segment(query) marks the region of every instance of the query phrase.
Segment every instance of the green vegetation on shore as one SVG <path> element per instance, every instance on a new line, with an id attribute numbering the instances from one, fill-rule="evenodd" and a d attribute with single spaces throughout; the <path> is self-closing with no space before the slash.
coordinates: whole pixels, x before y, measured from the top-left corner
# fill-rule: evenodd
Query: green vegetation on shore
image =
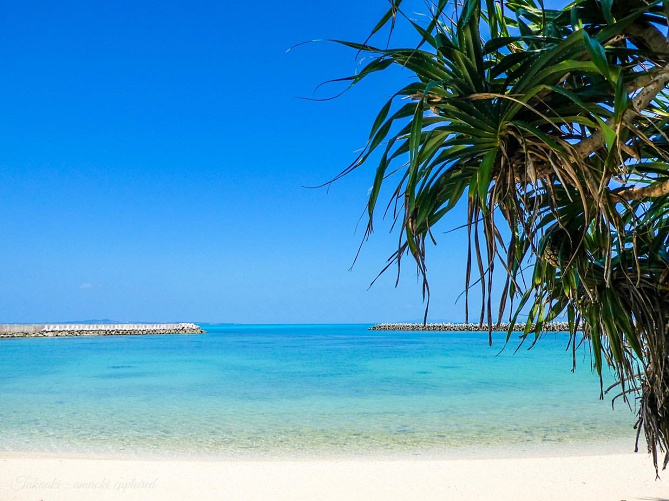
<path id="1" fill-rule="evenodd" d="M 562 9 L 545 9 L 541 0 L 438 0 L 422 18 L 401 9 L 402 0 L 391 0 L 391 6 L 364 43 L 340 42 L 364 55 L 365 66 L 348 80 L 353 86 L 372 74 L 396 65 L 416 77 L 384 104 L 374 123 L 366 147 L 341 176 L 372 160 L 378 164 L 367 206 L 369 218 L 365 238 L 372 234 L 376 212 L 392 213 L 400 241 L 384 271 L 408 256 L 417 265 L 428 307 L 430 294 L 426 262 L 440 222 L 456 206 L 465 205 L 469 248 L 465 291 L 479 290 L 483 300 L 478 323 L 487 323 L 489 332 L 508 312 L 511 325 L 527 314 L 523 335 L 537 337 L 549 321 L 566 317 L 574 345 L 578 331 L 584 332 L 592 347 L 593 364 L 600 375 L 607 364 L 616 372 L 620 397 L 638 402 L 638 430 L 643 430 L 656 467 L 663 451 L 665 468 L 669 461 L 669 184 L 669 47 L 667 2 L 634 0 L 577 0 Z M 414 46 L 395 47 L 383 29 L 395 30 L 397 23 L 404 23 L 417 34 Z M 498 307 L 492 310 L 493 278 L 500 271 L 506 278 Z"/>

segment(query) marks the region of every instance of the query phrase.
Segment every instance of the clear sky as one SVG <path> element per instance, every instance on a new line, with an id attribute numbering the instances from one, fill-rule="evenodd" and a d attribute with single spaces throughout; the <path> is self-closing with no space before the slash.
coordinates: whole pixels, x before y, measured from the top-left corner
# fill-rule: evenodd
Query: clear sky
<path id="1" fill-rule="evenodd" d="M 356 266 L 349 272 L 365 223 L 355 232 L 373 176 L 372 165 L 333 185 L 329 191 L 303 188 L 324 182 L 344 168 L 363 145 L 376 112 L 408 73 L 396 73 L 392 81 L 377 78 L 328 103 L 303 100 L 321 81 L 351 74 L 357 67 L 355 52 L 322 42 L 286 51 L 291 45 L 314 38 L 337 38 L 362 41 L 388 5 L 386 1 L 311 0 L 280 2 L 135 1 L 95 2 L 9 1 L 3 3 L 0 37 L 3 76 L 0 80 L 0 322 L 37 322 L 93 319 L 262 323 L 378 322 L 421 319 L 423 309 L 420 288 L 409 265 L 397 290 L 391 273 L 367 290 L 397 241 L 382 224 L 364 248 Z M 464 285 L 465 234 L 443 235 L 429 262 L 433 289 L 431 320 L 462 320 L 464 304 L 455 302 Z M 453 216 L 441 229 L 464 222 Z"/>

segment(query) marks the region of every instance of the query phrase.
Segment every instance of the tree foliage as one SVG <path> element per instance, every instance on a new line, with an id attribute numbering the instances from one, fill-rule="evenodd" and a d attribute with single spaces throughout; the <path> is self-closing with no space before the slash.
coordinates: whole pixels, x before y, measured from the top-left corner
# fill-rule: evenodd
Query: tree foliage
<path id="1" fill-rule="evenodd" d="M 367 56 L 365 66 L 347 80 L 353 86 L 371 74 L 398 64 L 415 77 L 383 106 L 374 123 L 365 149 L 343 175 L 372 160 L 378 163 L 367 205 L 369 219 L 366 236 L 371 233 L 384 185 L 391 194 L 387 206 L 401 235 L 389 266 L 410 255 L 416 263 L 429 304 L 426 247 L 435 227 L 459 203 L 466 204 L 469 253 L 465 290 L 479 286 L 483 300 L 479 320 L 490 328 L 508 311 L 514 323 L 522 312 L 529 312 L 524 337 L 538 339 L 544 323 L 559 317 L 568 318 L 573 347 L 580 331 L 591 343 L 593 364 L 600 376 L 606 364 L 615 371 L 622 398 L 637 397 L 639 431 L 643 429 L 656 468 L 669 462 L 669 170 L 669 94 L 669 44 L 667 37 L 669 2 L 636 0 L 577 0 L 561 10 L 546 9 L 539 0 L 441 0 L 429 6 L 428 16 L 417 21 L 402 10 L 402 0 L 394 0 L 365 43 L 339 42 Z M 417 40 L 412 47 L 373 46 L 376 33 L 403 21 L 415 29 Z M 506 278 L 500 303 L 493 313 L 492 282 L 501 267 Z"/>

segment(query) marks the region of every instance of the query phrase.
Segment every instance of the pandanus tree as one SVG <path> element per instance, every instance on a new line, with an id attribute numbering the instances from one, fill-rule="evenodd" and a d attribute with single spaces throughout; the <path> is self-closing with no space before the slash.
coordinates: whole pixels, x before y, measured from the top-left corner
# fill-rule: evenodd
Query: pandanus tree
<path id="1" fill-rule="evenodd" d="M 415 261 L 429 305 L 426 253 L 438 225 L 454 207 L 465 203 L 469 250 L 465 290 L 479 287 L 483 302 L 479 318 L 490 330 L 507 312 L 512 323 L 527 315 L 524 337 L 536 342 L 545 323 L 557 318 L 568 319 L 572 348 L 584 337 L 591 345 L 592 363 L 600 377 L 607 366 L 614 372 L 620 396 L 638 408 L 637 439 L 642 429 L 656 469 L 669 463 L 669 94 L 668 3 L 658 0 L 578 0 L 560 10 L 546 9 L 540 0 L 444 0 L 428 5 L 426 16 L 418 18 L 402 10 L 401 0 L 392 0 L 387 12 L 364 43 L 339 42 L 367 56 L 360 72 L 343 80 L 354 86 L 371 74 L 398 65 L 414 77 L 381 108 L 363 152 L 341 175 L 373 160 L 376 172 L 367 204 L 369 219 L 365 237 L 371 233 L 378 206 L 394 215 L 394 228 L 400 231 L 399 244 L 387 263 L 398 266 L 407 255 Z M 394 30 L 401 21 L 416 31 L 416 42 L 407 47 L 396 47 L 385 36 L 378 47 L 374 39 L 384 29 Z M 493 313 L 493 278 L 501 274 L 505 282 Z"/>

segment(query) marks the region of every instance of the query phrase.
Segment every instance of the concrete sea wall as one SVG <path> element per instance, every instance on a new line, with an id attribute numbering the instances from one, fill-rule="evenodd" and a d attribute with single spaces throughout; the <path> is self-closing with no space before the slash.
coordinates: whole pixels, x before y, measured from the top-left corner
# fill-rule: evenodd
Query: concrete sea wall
<path id="1" fill-rule="evenodd" d="M 382 323 L 370 327 L 369 330 L 390 331 L 479 331 L 488 332 L 488 324 L 467 323 L 469 324 L 459 323 L 430 323 L 426 324 L 418 323 Z M 569 326 L 567 322 L 554 322 L 545 324 L 542 332 L 554 332 L 569 331 Z M 493 324 L 493 331 L 508 331 L 509 327 L 509 323 Z M 526 323 L 516 323 L 512 331 L 524 331 Z"/>
<path id="2" fill-rule="evenodd" d="M 197 334 L 206 332 L 194 323 L 174 323 L 172 324 L 29 324 L 25 325 L 11 324 L 0 325 L 0 338 L 45 337 L 91 336 L 128 335 L 176 334 Z"/>

